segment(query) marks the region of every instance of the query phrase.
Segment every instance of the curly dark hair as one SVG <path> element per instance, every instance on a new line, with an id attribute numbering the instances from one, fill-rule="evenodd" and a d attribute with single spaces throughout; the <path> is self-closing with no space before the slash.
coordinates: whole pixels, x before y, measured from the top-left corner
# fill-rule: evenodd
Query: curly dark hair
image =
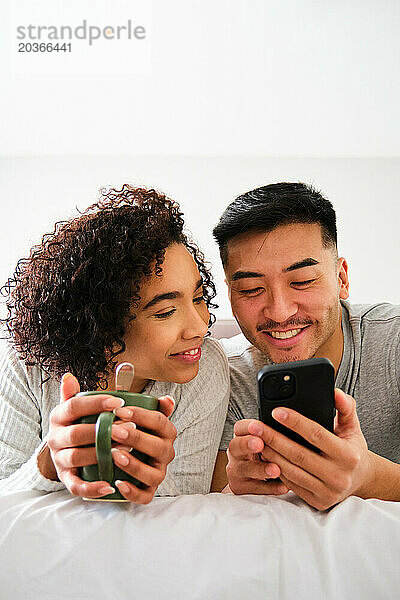
<path id="1" fill-rule="evenodd" d="M 82 390 L 106 388 L 108 376 L 116 366 L 116 356 L 125 350 L 124 337 L 127 325 L 135 317 L 134 312 L 140 301 L 140 285 L 143 279 L 152 274 L 161 275 L 165 251 L 173 243 L 183 244 L 193 256 L 202 277 L 205 301 L 208 308 L 216 308 L 212 301 L 217 293 L 203 255 L 185 233 L 183 216 L 177 203 L 153 189 L 137 188 L 125 184 L 121 189 L 101 189 L 99 200 L 73 219 L 56 223 L 54 231 L 43 236 L 41 244 L 33 247 L 28 258 L 23 258 L 18 261 L 14 274 L 0 290 L 1 294 L 7 297 L 8 316 L 0 320 L 4 323 L 20 357 L 28 366 L 39 365 L 48 376 L 61 377 L 64 372 L 72 372 L 79 380 Z M 211 314 L 209 326 L 216 318 Z"/>

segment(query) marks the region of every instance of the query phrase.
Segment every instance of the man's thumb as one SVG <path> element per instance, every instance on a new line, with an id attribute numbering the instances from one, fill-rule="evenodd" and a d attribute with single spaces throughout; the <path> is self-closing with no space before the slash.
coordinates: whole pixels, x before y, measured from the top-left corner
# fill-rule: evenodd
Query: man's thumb
<path id="1" fill-rule="evenodd" d="M 60 401 L 63 402 L 76 395 L 80 390 L 80 386 L 78 381 L 74 375 L 70 373 L 67 373 L 62 376 L 60 391 Z"/>
<path id="2" fill-rule="evenodd" d="M 359 423 L 356 411 L 356 404 L 354 398 L 346 394 L 341 389 L 335 389 L 335 406 L 337 410 L 337 414 L 335 432 L 338 435 L 359 429 Z"/>

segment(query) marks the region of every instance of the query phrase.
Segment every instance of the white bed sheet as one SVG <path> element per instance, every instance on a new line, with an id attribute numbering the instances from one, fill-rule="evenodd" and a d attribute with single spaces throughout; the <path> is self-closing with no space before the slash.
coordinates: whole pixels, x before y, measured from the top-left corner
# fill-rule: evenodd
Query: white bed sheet
<path id="1" fill-rule="evenodd" d="M 301 600 L 324 599 L 379 600 L 400 598 L 400 504 L 375 500 L 366 501 L 353 497 L 327 512 L 321 513 L 309 507 L 291 493 L 283 497 L 237 496 L 219 494 L 158 498 L 146 506 L 90 502 L 71 497 L 66 491 L 47 494 L 28 490 L 0 497 L 0 598 L 6 600 L 34 600 L 73 599 L 120 600 L 257 599 Z"/>

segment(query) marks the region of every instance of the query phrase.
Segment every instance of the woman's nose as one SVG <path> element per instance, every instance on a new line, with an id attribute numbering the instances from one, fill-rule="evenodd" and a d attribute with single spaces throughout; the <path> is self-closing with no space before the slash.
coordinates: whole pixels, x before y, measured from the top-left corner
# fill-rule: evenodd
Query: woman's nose
<path id="1" fill-rule="evenodd" d="M 206 334 L 208 330 L 209 314 L 207 309 L 206 314 L 202 316 L 196 309 L 197 308 L 193 307 L 195 309 L 188 312 L 185 323 L 183 328 L 182 337 L 185 339 L 199 338 L 203 338 Z"/>

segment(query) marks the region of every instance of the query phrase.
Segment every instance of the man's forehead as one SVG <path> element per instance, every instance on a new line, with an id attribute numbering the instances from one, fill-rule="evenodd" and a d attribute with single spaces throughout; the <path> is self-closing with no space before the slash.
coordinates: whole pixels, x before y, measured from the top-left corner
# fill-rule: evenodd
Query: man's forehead
<path id="1" fill-rule="evenodd" d="M 326 251 L 322 239 L 322 233 L 319 224 L 291 224 L 278 227 L 269 232 L 251 231 L 237 236 L 227 243 L 227 270 L 231 271 L 239 269 L 254 270 L 253 265 L 279 264 L 283 269 L 307 257 L 312 257 L 319 262 Z"/>

